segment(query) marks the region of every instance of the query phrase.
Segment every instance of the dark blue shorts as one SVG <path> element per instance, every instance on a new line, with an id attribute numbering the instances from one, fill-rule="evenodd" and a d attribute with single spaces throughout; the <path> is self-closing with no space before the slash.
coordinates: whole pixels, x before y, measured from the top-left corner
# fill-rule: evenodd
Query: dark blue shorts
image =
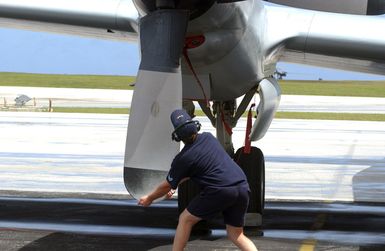
<path id="1" fill-rule="evenodd" d="M 197 217 L 207 220 L 215 216 L 219 213 L 222 212 L 224 219 L 224 223 L 235 227 L 240 227 L 244 225 L 244 220 L 248 205 L 249 201 L 249 186 L 246 184 L 241 184 L 243 185 L 228 187 L 207 187 L 197 196 L 191 201 L 187 208 L 188 212 Z"/>

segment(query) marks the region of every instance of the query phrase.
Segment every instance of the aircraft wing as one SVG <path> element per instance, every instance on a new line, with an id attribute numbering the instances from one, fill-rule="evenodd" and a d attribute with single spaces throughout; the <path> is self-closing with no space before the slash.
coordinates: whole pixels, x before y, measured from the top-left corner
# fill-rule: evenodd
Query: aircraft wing
<path id="1" fill-rule="evenodd" d="M 0 0 L 0 27 L 66 34 L 89 37 L 129 41 L 136 41 L 138 36 L 138 19 L 139 15 L 132 1 L 130 0 L 32 0 Z"/>
<path id="2" fill-rule="evenodd" d="M 385 17 L 379 16 L 369 16 L 340 14 L 274 6 L 266 6 L 266 34 L 264 42 L 267 54 L 265 63 L 281 61 L 302 64 L 345 70 L 385 75 Z"/>
<path id="3" fill-rule="evenodd" d="M 265 0 L 265 1 L 288 6 L 305 9 L 323 11 L 329 12 L 350 14 L 369 15 L 377 15 L 385 13 L 385 0 Z"/>

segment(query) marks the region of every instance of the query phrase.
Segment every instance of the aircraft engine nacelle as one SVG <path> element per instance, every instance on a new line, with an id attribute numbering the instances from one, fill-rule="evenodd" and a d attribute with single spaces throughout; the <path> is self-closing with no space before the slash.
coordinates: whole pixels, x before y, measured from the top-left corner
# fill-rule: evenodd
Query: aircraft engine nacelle
<path id="1" fill-rule="evenodd" d="M 200 16 L 204 13 L 215 3 L 229 3 L 233 2 L 244 1 L 245 0 L 185 0 L 181 1 L 171 0 L 133 0 L 141 16 L 143 16 L 154 11 L 158 9 L 182 9 L 190 11 L 190 20 Z"/>

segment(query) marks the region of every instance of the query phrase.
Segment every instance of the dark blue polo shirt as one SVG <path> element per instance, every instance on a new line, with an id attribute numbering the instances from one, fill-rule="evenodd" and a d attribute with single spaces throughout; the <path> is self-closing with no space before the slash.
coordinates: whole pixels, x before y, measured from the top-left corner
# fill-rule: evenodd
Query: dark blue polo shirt
<path id="1" fill-rule="evenodd" d="M 208 186 L 213 187 L 229 187 L 247 183 L 247 179 L 244 173 L 241 169 L 230 157 L 225 151 L 216 138 L 210 133 L 204 132 L 206 133 L 198 134 L 195 140 L 192 144 L 186 145 L 174 159 L 171 165 L 171 168 L 168 174 L 167 179 L 173 189 L 176 189 L 180 181 L 184 178 L 188 177 L 200 186 L 202 189 Z"/>

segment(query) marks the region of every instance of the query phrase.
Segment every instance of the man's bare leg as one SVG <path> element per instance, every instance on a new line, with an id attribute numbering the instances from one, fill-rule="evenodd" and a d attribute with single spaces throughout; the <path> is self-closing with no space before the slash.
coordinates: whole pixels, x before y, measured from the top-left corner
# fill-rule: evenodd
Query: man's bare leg
<path id="1" fill-rule="evenodd" d="M 179 221 L 174 239 L 173 247 L 173 251 L 182 251 L 186 245 L 190 235 L 192 227 L 198 222 L 201 220 L 201 219 L 191 214 L 185 209 L 181 214 L 179 217 Z"/>
<path id="2" fill-rule="evenodd" d="M 226 225 L 227 235 L 230 240 L 239 248 L 243 251 L 257 251 L 257 249 L 253 242 L 247 237 L 244 235 L 243 231 L 243 227 L 235 227 L 230 225 Z"/>

